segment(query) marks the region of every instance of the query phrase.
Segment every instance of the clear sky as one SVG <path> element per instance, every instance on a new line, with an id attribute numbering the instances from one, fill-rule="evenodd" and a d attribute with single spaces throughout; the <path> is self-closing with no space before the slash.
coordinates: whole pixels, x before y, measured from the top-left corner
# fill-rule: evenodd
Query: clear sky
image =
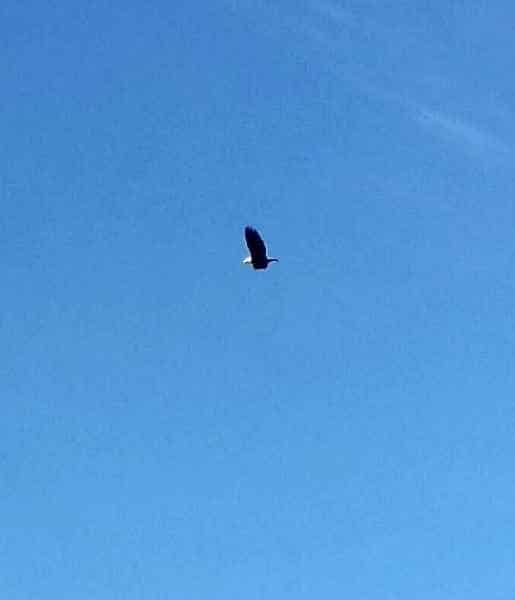
<path id="1" fill-rule="evenodd" d="M 1 62 L 0 229 L 0 597 L 10 600 L 216 599 L 512 600 L 515 592 L 515 266 L 515 102 L 513 2 L 245 1 L 85 2 L 3 0 L 0 10 Z M 260 273 L 243 266 L 245 224 L 257 226 L 281 262 Z"/>

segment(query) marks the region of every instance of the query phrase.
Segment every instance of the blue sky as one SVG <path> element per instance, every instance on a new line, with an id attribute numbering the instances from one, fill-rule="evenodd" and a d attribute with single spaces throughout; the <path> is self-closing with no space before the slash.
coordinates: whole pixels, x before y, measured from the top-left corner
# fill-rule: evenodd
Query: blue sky
<path id="1" fill-rule="evenodd" d="M 0 360 L 0 593 L 9 600 L 70 598 L 81 599 L 211 598 L 511 599 L 515 590 L 514 369 L 515 148 L 514 7 L 511 2 L 270 2 L 246 1 L 125 3 L 5 2 L 0 9 L 2 85 L 0 198 L 1 331 Z M 263 273 L 244 268 L 243 226 L 258 226 L 279 262 Z"/>

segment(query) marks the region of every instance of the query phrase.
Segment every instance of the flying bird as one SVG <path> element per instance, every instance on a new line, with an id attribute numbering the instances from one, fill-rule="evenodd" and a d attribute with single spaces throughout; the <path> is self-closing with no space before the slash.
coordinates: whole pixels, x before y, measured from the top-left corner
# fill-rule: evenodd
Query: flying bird
<path id="1" fill-rule="evenodd" d="M 249 226 L 245 227 L 245 238 L 250 254 L 251 255 L 243 260 L 243 264 L 250 264 L 256 270 L 266 269 L 269 263 L 274 262 L 278 262 L 278 259 L 267 257 L 267 250 L 264 242 L 257 230 Z"/>

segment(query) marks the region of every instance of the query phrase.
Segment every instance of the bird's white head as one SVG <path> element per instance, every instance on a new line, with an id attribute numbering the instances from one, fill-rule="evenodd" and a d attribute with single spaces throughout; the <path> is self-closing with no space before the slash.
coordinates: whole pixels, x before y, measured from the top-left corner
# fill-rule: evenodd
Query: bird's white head
<path id="1" fill-rule="evenodd" d="M 252 263 L 252 258 L 249 256 L 242 261 L 243 264 L 247 265 L 251 265 Z"/>

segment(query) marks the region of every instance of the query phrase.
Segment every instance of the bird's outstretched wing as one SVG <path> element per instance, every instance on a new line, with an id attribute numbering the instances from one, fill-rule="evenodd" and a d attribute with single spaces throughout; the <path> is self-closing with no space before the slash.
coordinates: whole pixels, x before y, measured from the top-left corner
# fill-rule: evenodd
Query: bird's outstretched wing
<path id="1" fill-rule="evenodd" d="M 259 233 L 253 228 L 248 225 L 245 229 L 245 238 L 251 257 L 254 262 L 259 262 L 266 261 L 267 252 L 265 244 Z"/>

